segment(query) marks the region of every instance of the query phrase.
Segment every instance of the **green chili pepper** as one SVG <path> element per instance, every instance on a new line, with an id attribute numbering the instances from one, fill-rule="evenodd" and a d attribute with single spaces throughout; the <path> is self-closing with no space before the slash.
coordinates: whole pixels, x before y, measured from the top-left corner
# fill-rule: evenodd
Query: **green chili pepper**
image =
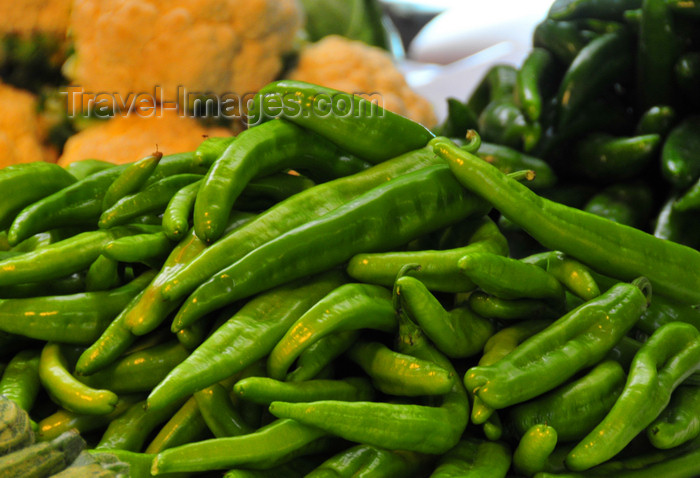
<path id="1" fill-rule="evenodd" d="M 473 281 L 483 290 L 488 293 L 504 299 L 516 299 L 525 298 L 563 300 L 564 290 L 561 284 L 554 275 L 534 265 L 514 259 L 488 253 L 474 253 L 460 259 L 459 266 L 463 273 Z"/>
<path id="2" fill-rule="evenodd" d="M 68 430 L 77 429 L 82 435 L 106 427 L 113 420 L 120 416 L 132 405 L 138 400 L 133 396 L 127 396 L 119 399 L 113 411 L 104 415 L 84 414 L 76 413 L 61 409 L 55 413 L 43 419 L 38 423 L 37 438 L 40 441 L 52 440 Z"/>
<path id="3" fill-rule="evenodd" d="M 395 288 L 402 308 L 410 318 L 420 326 L 426 335 L 442 353 L 453 358 L 462 358 L 472 356 L 480 352 L 486 342 L 494 334 L 494 328 L 491 322 L 476 315 L 466 306 L 454 308 L 448 312 L 421 282 L 412 276 L 404 276 L 396 279 Z"/>
<path id="4" fill-rule="evenodd" d="M 250 180 L 291 168 L 310 171 L 314 177 L 329 178 L 333 179 L 338 176 L 334 166 L 344 154 L 338 147 L 323 138 L 292 123 L 282 120 L 267 123 L 244 131 L 222 154 L 212 166 L 202 182 L 196 198 L 194 209 L 194 226 L 199 237 L 206 242 L 212 242 L 220 237 L 224 229 L 229 213 L 238 197 Z M 364 168 L 360 167 L 346 172 L 352 174 Z"/>
<path id="5" fill-rule="evenodd" d="M 541 126 L 537 123 L 530 123 L 516 104 L 513 98 L 509 97 L 491 102 L 483 111 L 479 117 L 478 124 L 478 130 L 486 141 L 501 144 L 512 148 L 530 151 L 537 145 L 541 135 Z"/>
<path id="6" fill-rule="evenodd" d="M 517 101 L 529 121 L 538 121 L 542 112 L 543 96 L 549 96 L 556 80 L 554 58 L 548 50 L 541 48 L 535 47 L 527 56 L 518 72 L 515 92 Z"/>
<path id="7" fill-rule="evenodd" d="M 198 407 L 203 419 L 214 436 L 218 438 L 236 436 L 252 433 L 254 430 L 243 419 L 240 413 L 232 403 L 226 388 L 220 383 L 218 383 L 194 393 L 194 398 L 196 399 Z"/>
<path id="8" fill-rule="evenodd" d="M 623 13 L 627 10 L 639 8 L 642 4 L 642 0 L 556 0 L 550 8 L 548 15 L 549 18 L 560 20 L 566 20 L 590 17 L 600 19 L 621 20 Z"/>
<path id="9" fill-rule="evenodd" d="M 588 213 L 551 202 L 536 195 L 526 187 L 504 176 L 495 168 L 443 140 L 438 140 L 433 143 L 437 154 L 447 160 L 460 181 L 466 186 L 490 201 L 493 205 L 546 247 L 553 250 L 559 250 L 600 272 L 624 280 L 629 280 L 639 275 L 647 276 L 657 292 L 684 303 L 697 303 L 700 299 L 700 274 L 695 274 L 694 270 L 700 270 L 700 252 L 674 243 L 662 240 L 641 231 L 618 224 Z"/>
<path id="10" fill-rule="evenodd" d="M 656 224 L 654 230 L 654 236 L 663 239 L 692 247 L 696 249 L 700 247 L 700 231 L 695 220 L 695 215 L 693 210 L 685 211 L 679 211 L 674 207 L 678 197 L 672 194 L 663 205 L 656 219 Z"/>
<path id="11" fill-rule="evenodd" d="M 700 433 L 700 386 L 680 386 L 674 391 L 669 404 L 662 412 L 647 428 L 647 436 L 650 442 L 657 448 L 666 449 L 673 448 L 696 438 Z"/>
<path id="12" fill-rule="evenodd" d="M 293 196 L 255 218 L 249 225 L 215 243 L 197 258 L 173 275 L 163 287 L 162 295 L 169 300 L 174 300 L 192 292 L 198 286 L 222 269 L 222 264 L 231 263 L 237 261 L 259 246 L 299 226 L 318 218 L 352 200 L 380 184 L 409 172 L 417 170 L 439 162 L 427 148 L 423 148 L 386 162 L 354 175 L 325 183 Z"/>
<path id="13" fill-rule="evenodd" d="M 468 302 L 469 307 L 479 316 L 489 319 L 509 320 L 528 319 L 540 318 L 553 316 L 554 312 L 549 308 L 547 303 L 543 300 L 525 299 L 509 300 L 496 297 L 480 291 L 474 291 L 469 295 Z"/>
<path id="14" fill-rule="evenodd" d="M 277 420 L 253 433 L 235 437 L 217 438 L 179 446 L 159 453 L 153 461 L 151 473 L 157 475 L 170 472 L 188 472 L 205 471 L 230 468 L 237 466 L 263 462 L 273 462 L 299 449 L 323 436 L 325 432 L 315 428 L 306 426 L 295 421 L 282 419 Z"/>
<path id="15" fill-rule="evenodd" d="M 556 181 L 556 175 L 548 164 L 542 160 L 522 153 L 506 146 L 489 143 L 482 143 L 479 149 L 475 154 L 496 167 L 501 171 L 507 174 L 522 170 L 532 170 L 535 174 L 535 178 L 526 184 L 533 189 L 547 188 L 553 186 Z"/>
<path id="16" fill-rule="evenodd" d="M 91 175 L 104 170 L 117 166 L 113 163 L 106 161 L 94 159 L 84 159 L 86 160 L 74 161 L 65 167 L 66 171 L 80 181 Z"/>
<path id="17" fill-rule="evenodd" d="M 512 407 L 508 412 L 508 421 L 513 427 L 518 436 L 522 436 L 532 427 L 538 424 L 546 424 L 557 430 L 558 440 L 562 442 L 579 440 L 588 434 L 606 415 L 622 392 L 626 377 L 621 365 L 613 361 L 606 361 L 601 363 L 583 377 L 532 400 Z"/>
<path id="18" fill-rule="evenodd" d="M 154 233 L 137 234 L 112 240 L 103 247 L 103 255 L 111 259 L 122 262 L 141 262 L 148 263 L 154 260 L 164 259 L 173 249 L 173 244 L 163 231 Z"/>
<path id="19" fill-rule="evenodd" d="M 484 347 L 484 353 L 478 363 L 479 366 L 493 365 L 516 349 L 520 343 L 539 332 L 549 325 L 548 321 L 532 320 L 519 323 L 513 326 L 504 329 L 493 335 L 486 343 Z M 500 439 L 503 432 L 501 421 L 494 409 L 486 404 L 476 395 L 472 391 L 468 391 L 473 400 L 473 406 L 471 412 L 471 419 L 473 423 L 478 425 L 483 424 L 484 432 L 495 439 Z"/>
<path id="20" fill-rule="evenodd" d="M 549 456 L 553 452 L 557 442 L 557 431 L 552 427 L 546 424 L 537 424 L 529 428 L 522 437 L 513 455 L 513 466 L 516 471 L 526 476 L 532 476 L 536 473 L 544 470 Z"/>
<path id="21" fill-rule="evenodd" d="M 178 342 L 188 350 L 191 351 L 197 348 L 204 341 L 211 331 L 212 320 L 206 320 L 199 321 L 185 328 L 180 330 L 175 334 Z"/>
<path id="22" fill-rule="evenodd" d="M 353 377 L 340 380 L 313 380 L 297 382 L 283 382 L 265 377 L 248 377 L 237 382 L 232 390 L 243 399 L 267 406 L 273 401 L 279 400 L 293 402 L 299 402 L 319 400 L 332 400 L 355 401 L 370 400 L 375 393 L 366 378 Z"/>
<path id="23" fill-rule="evenodd" d="M 571 166 L 574 171 L 586 178 L 597 181 L 613 182 L 632 178 L 655 158 L 661 139 L 657 134 L 629 137 L 617 137 L 606 134 L 594 133 L 576 143 L 574 157 Z"/>
<path id="24" fill-rule="evenodd" d="M 651 335 L 659 328 L 664 325 L 671 322 L 684 322 L 694 326 L 700 331 L 700 308 L 695 305 L 679 304 L 662 296 L 655 295 L 652 302 L 640 319 L 636 326 L 645 333 Z"/>
<path id="25" fill-rule="evenodd" d="M 362 368 L 372 380 L 373 385 L 380 391 L 389 395 L 404 396 L 441 395 L 450 391 L 454 379 L 447 370 L 432 362 L 419 359 L 412 356 L 395 352 L 377 342 L 357 342 L 348 352 L 348 356 Z M 276 400 L 292 402 L 296 400 L 282 399 Z M 298 400 L 302 401 L 314 401 L 312 400 Z M 329 400 L 334 398 L 324 398 Z"/>
<path id="26" fill-rule="evenodd" d="M 439 134 L 443 136 L 455 138 L 460 137 L 464 137 L 469 129 L 476 129 L 478 125 L 477 123 L 478 119 L 477 114 L 466 104 L 461 101 L 454 98 L 447 98 L 447 116 L 444 122 L 439 129 Z"/>
<path id="27" fill-rule="evenodd" d="M 646 230 L 650 221 L 653 204 L 652 192 L 648 186 L 641 184 L 617 184 L 607 188 L 591 198 L 585 206 L 584 210 L 619 223 Z"/>
<path id="28" fill-rule="evenodd" d="M 343 282 L 342 274 L 331 272 L 310 280 L 308 279 L 263 293 L 250 301 L 218 329 L 196 350 L 183 362 L 172 370 L 168 375 L 151 393 L 148 400 L 148 408 L 161 408 L 172 401 L 218 382 L 268 355 L 273 348 L 293 323 L 315 303 Z"/>
<path id="29" fill-rule="evenodd" d="M 90 266 L 85 277 L 85 289 L 87 292 L 104 291 L 118 286 L 120 281 L 119 272 L 119 262 L 102 254 L 101 253 Z"/>
<path id="30" fill-rule="evenodd" d="M 425 471 L 426 457 L 420 454 L 384 449 L 368 445 L 357 445 L 335 455 L 325 461 L 307 474 L 305 478 L 328 478 L 332 477 L 343 478 L 366 476 L 399 476 L 407 478 L 421 476 L 421 472 Z"/>
<path id="31" fill-rule="evenodd" d="M 85 385 L 72 376 L 68 370 L 68 362 L 59 343 L 48 343 L 42 350 L 39 365 L 39 376 L 42 384 L 51 396 L 55 400 L 65 409 L 73 412 L 96 415 L 104 415 L 113 411 L 118 401 L 117 395 L 108 390 L 98 390 Z"/>
<path id="32" fill-rule="evenodd" d="M 203 177 L 198 174 L 178 174 L 168 176 L 146 187 L 138 193 L 126 196 L 119 200 L 113 205 L 102 213 L 98 222 L 98 226 L 104 229 L 127 223 L 131 220 L 141 215 L 153 212 L 162 212 L 174 194 L 183 187 L 199 180 Z M 227 218 L 223 219 L 223 228 L 227 222 Z"/>
<path id="33" fill-rule="evenodd" d="M 209 168 L 209 164 L 205 164 L 192 152 L 185 152 L 165 156 L 161 159 L 158 165 L 153 172 L 148 178 L 145 184 L 144 188 L 148 188 L 153 184 L 167 177 L 176 175 L 189 174 L 205 174 Z"/>
<path id="34" fill-rule="evenodd" d="M 559 61 L 565 65 L 569 65 L 590 40 L 579 28 L 577 24 L 569 21 L 557 21 L 549 19 L 545 19 L 537 25 L 534 32 L 533 41 L 534 47 L 539 47 L 545 49 L 554 55 Z"/>
<path id="35" fill-rule="evenodd" d="M 533 255 L 523 259 L 522 262 L 539 266 L 556 278 L 560 283 L 577 296 L 585 301 L 593 299 L 600 295 L 600 290 L 592 273 L 587 267 L 575 260 L 557 251 L 550 251 Z"/>
<path id="36" fill-rule="evenodd" d="M 612 457 L 625 447 L 636 435 L 654 421 L 668 404 L 672 391 L 690 375 L 700 369 L 700 332 L 692 326 L 682 323 L 670 323 L 659 328 L 642 347 L 634 358 L 624 389 L 612 409 L 598 426 L 587 435 L 567 456 L 566 463 L 571 470 L 580 471 L 599 464 Z"/>
<path id="37" fill-rule="evenodd" d="M 421 125 L 384 109 L 370 101 L 351 94 L 302 82 L 289 80 L 282 80 L 266 85 L 256 95 L 251 110 L 253 114 L 248 124 L 256 124 L 269 118 L 280 117 L 313 131 L 335 143 L 345 150 L 375 164 L 422 147 L 433 137 L 432 133 Z"/>
<path id="38" fill-rule="evenodd" d="M 368 328 L 389 332 L 396 328 L 396 321 L 389 291 L 382 287 L 365 284 L 345 284 L 332 291 L 320 300 L 301 316 L 286 332 L 269 354 L 266 367 L 271 378 L 284 379 L 290 366 L 303 350 L 316 341 L 333 333 Z"/>
<path id="39" fill-rule="evenodd" d="M 129 474 L 130 478 L 152 478 L 150 468 L 155 455 L 148 454 L 118 449 L 92 449 L 87 451 L 93 456 L 98 457 L 106 455 L 109 456 L 115 456 L 121 462 L 128 464 L 129 468 Z M 186 478 L 186 474 L 176 474 L 164 474 L 159 476 L 165 478 Z"/>
<path id="40" fill-rule="evenodd" d="M 188 356 L 188 351 L 175 340 L 140 351 L 134 352 L 109 366 L 91 375 L 78 377 L 82 382 L 94 388 L 107 388 L 118 394 L 127 393 L 148 392 L 162 380 L 171 370 Z"/>
<path id="41" fill-rule="evenodd" d="M 632 327 L 646 307 L 650 293 L 648 281 L 640 280 L 632 284 L 621 283 L 594 299 L 568 313 L 541 332 L 524 342 L 515 350 L 493 365 L 473 367 L 467 371 L 464 380 L 467 388 L 489 406 L 498 409 L 522 402 L 548 391 L 563 383 L 581 369 L 596 364 Z"/>
<path id="42" fill-rule="evenodd" d="M 91 175 L 84 179 L 62 189 L 26 207 L 17 214 L 8 232 L 8 239 L 11 245 L 15 245 L 34 234 L 55 228 L 65 226 L 82 225 L 93 226 L 100 214 L 103 197 L 107 188 L 126 166 L 117 166 Z"/>
<path id="43" fill-rule="evenodd" d="M 173 195 L 164 212 L 162 222 L 163 230 L 169 239 L 174 240 L 181 239 L 189 229 L 189 217 L 193 209 L 195 200 L 202 181 L 200 180 L 183 187 Z"/>
<path id="44" fill-rule="evenodd" d="M 0 204 L 0 229 L 4 229 L 12 223 L 16 214 L 25 207 L 36 201 L 48 196 L 75 183 L 75 178 L 58 165 L 41 161 L 6 167 L 0 171 L 0 188 L 3 192 L 3 200 Z"/>
<path id="45" fill-rule="evenodd" d="M 629 53 L 632 45 L 629 36 L 623 31 L 604 34 L 594 39 L 581 50 L 569 67 L 561 82 L 557 96 L 558 106 L 558 123 L 561 128 L 580 112 L 583 105 L 596 97 L 605 89 L 630 72 L 632 63 Z"/>
<path id="46" fill-rule="evenodd" d="M 509 447 L 501 442 L 483 441 L 470 437 L 465 437 L 453 448 L 439 459 L 437 466 L 429 478 L 454 478 L 463 477 L 486 478 L 505 478 L 510 467 L 512 456 Z"/>
<path id="47" fill-rule="evenodd" d="M 80 293 L 66 296 L 53 296 L 33 298 L 0 300 L 0 330 L 42 340 L 55 340 L 63 343 L 90 344 L 101 334 L 108 324 L 146 285 L 153 277 L 153 272 L 147 272 L 131 282 L 113 291 Z"/>
<path id="48" fill-rule="evenodd" d="M 476 228 L 469 236 L 469 244 L 458 249 L 378 253 L 368 253 L 358 254 L 351 258 L 347 267 L 348 274 L 359 281 L 387 286 L 392 286 L 397 274 L 402 266 L 409 264 L 421 264 L 421 269 L 413 272 L 412 276 L 424 283 L 429 290 L 448 292 L 459 292 L 471 290 L 475 287 L 474 283 L 461 273 L 457 265 L 458 260 L 467 255 L 478 252 L 489 252 L 506 256 L 508 252 L 508 245 L 505 238 L 498 229 L 495 223 L 488 218 L 482 218 L 475 224 Z"/>
<path id="49" fill-rule="evenodd" d="M 183 399 L 177 399 L 158 410 L 146 408 L 146 401 L 135 402 L 122 415 L 111 421 L 95 449 L 114 449 L 130 451 L 140 451 L 151 432 L 160 424 L 167 420 L 187 401 Z"/>
<path id="50" fill-rule="evenodd" d="M 194 260 L 206 250 L 206 244 L 198 238 L 192 228 L 189 233 L 172 251 L 164 263 L 160 271 L 138 300 L 131 303 L 123 312 L 123 323 L 127 329 L 137 335 L 143 335 L 157 328 L 180 303 L 180 300 L 169 300 L 161 297 L 161 291 L 170 278 Z M 252 219 L 253 215 L 247 213 L 235 212 L 231 214 L 227 234 L 232 233 Z"/>
<path id="51" fill-rule="evenodd" d="M 166 449 L 173 448 L 186 443 L 199 441 L 207 437 L 207 426 L 200 412 L 195 398 L 191 396 L 163 427 L 149 445 L 145 448 L 145 454 L 156 454 L 161 452 Z"/>
<path id="52" fill-rule="evenodd" d="M 295 369 L 288 373 L 285 379 L 287 381 L 302 381 L 316 378 L 334 359 L 342 354 L 350 348 L 356 341 L 361 331 L 353 330 L 328 335 L 324 337 L 308 347 L 297 357 Z"/>
<path id="53" fill-rule="evenodd" d="M 443 453 L 457 444 L 468 422 L 469 406 L 466 391 L 458 379 L 453 379 L 451 390 L 443 396 L 441 407 L 369 402 L 320 401 L 304 403 L 273 402 L 270 406 L 270 412 L 275 416 L 293 419 L 311 425 L 348 440 L 385 448 L 437 454 Z M 412 355 L 423 360 L 433 361 L 456 377 L 456 371 L 448 359 L 429 344 L 421 330 L 399 308 L 399 352 Z"/>
<path id="54" fill-rule="evenodd" d="M 700 178 L 696 183 L 691 186 L 686 192 L 673 203 L 673 208 L 678 211 L 683 212 L 692 210 L 696 210 L 700 208 Z"/>
<path id="55" fill-rule="evenodd" d="M 423 234 L 439 229 L 476 213 L 485 213 L 483 201 L 473 199 L 456 181 L 447 166 L 439 165 L 410 173 L 377 187 L 316 220 L 299 227 L 259 247 L 237 262 L 222 270 L 195 291 L 180 309 L 173 322 L 173 331 L 190 324 L 208 312 L 276 285 L 341 264 L 357 253 L 391 249 Z"/>
<path id="56" fill-rule="evenodd" d="M 102 211 L 107 210 L 123 197 L 134 193 L 140 190 L 154 171 L 163 156 L 159 151 L 151 155 L 133 163 L 123 170 L 120 174 L 105 191 L 102 203 Z"/>
<path id="57" fill-rule="evenodd" d="M 670 132 L 677 120 L 675 108 L 667 105 L 658 105 L 650 108 L 641 115 L 635 129 L 635 135 L 642 135 L 657 134 L 663 138 Z"/>
<path id="58" fill-rule="evenodd" d="M 642 0 L 642 13 L 638 38 L 636 86 L 638 104 L 644 109 L 660 104 L 673 104 L 674 94 L 673 68 L 680 53 L 681 43 L 675 32 L 674 21 L 671 10 L 667 6 L 665 0 Z"/>
<path id="59" fill-rule="evenodd" d="M 88 268 L 93 261 L 99 257 L 102 248 L 110 241 L 114 239 L 139 232 L 137 227 L 121 227 L 103 231 L 95 231 L 85 232 L 30 252 L 4 260 L 0 262 L 0 286 L 57 279 Z"/>
<path id="60" fill-rule="evenodd" d="M 194 155 L 197 161 L 206 167 L 210 167 L 235 139 L 234 135 L 229 137 L 208 137 L 202 141 L 195 151 Z"/>
<path id="61" fill-rule="evenodd" d="M 696 87 L 700 74 L 700 53 L 693 51 L 681 54 L 674 67 L 674 72 L 675 84 L 677 84 L 684 100 L 697 108 L 700 103 L 700 92 L 698 92 Z M 672 8 L 672 4 L 667 3 L 668 6 Z M 684 2 L 689 4 L 692 2 Z"/>
<path id="62" fill-rule="evenodd" d="M 39 355 L 38 351 L 31 349 L 26 349 L 17 353 L 8 364 L 5 369 L 0 380 L 0 395 L 15 402 L 22 409 L 29 412 L 33 406 L 40 389 L 39 370 Z"/>

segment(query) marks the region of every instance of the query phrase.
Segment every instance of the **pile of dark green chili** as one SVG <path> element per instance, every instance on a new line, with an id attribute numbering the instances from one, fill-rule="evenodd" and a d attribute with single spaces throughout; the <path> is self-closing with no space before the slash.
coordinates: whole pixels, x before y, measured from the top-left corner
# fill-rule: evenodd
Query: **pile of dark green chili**
<path id="1" fill-rule="evenodd" d="M 12 166 L 0 171 L 0 187 L 7 192 L 0 208 L 0 322 L 1 358 L 9 361 L 0 380 L 0 392 L 30 412 L 41 440 L 50 440 L 70 429 L 78 429 L 96 454 L 111 453 L 130 466 L 130 477 L 199 475 L 235 477 L 586 476 L 692 477 L 700 475 L 700 281 L 700 251 L 540 196 L 531 189 L 547 179 L 543 162 L 485 161 L 477 155 L 488 149 L 473 130 L 457 143 L 355 96 L 299 82 L 285 81 L 268 85 L 254 98 L 250 128 L 235 138 L 208 138 L 195 153 L 162 156 L 159 152 L 129 165 L 115 166 L 97 161 L 76 162 L 66 170 L 47 164 Z M 516 259 L 496 221 L 500 214 L 538 243 L 540 252 Z"/>
<path id="2" fill-rule="evenodd" d="M 449 99 L 449 116 L 441 131 L 444 136 L 463 137 L 467 129 L 477 129 L 485 143 L 478 155 L 494 163 L 527 161 L 538 163 L 542 173 L 537 189 L 545 197 L 654 233 L 658 237 L 700 248 L 700 229 L 696 214 L 700 206 L 700 2 L 681 0 L 558 0 L 534 32 L 532 49 L 519 69 L 500 64 L 491 69 L 473 95 L 465 102 Z M 499 225 L 509 225 L 506 219 Z"/>

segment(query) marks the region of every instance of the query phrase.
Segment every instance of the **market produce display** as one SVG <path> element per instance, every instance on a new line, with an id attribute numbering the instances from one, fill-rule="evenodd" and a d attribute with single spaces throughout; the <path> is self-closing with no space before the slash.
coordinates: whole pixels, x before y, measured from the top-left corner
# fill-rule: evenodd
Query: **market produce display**
<path id="1" fill-rule="evenodd" d="M 558 0 L 535 34 L 536 47 L 521 69 L 495 66 L 467 104 L 450 101 L 450 116 L 438 133 L 348 93 L 294 80 L 271 82 L 254 97 L 248 129 L 236 137 L 208 137 L 193 151 L 176 154 L 155 152 L 121 165 L 86 159 L 63 166 L 38 162 L 0 168 L 0 278 L 0 477 L 34 476 L 419 477 L 479 476 L 500 477 L 700 477 L 700 252 L 691 235 L 697 204 L 696 118 L 680 72 L 692 56 L 698 9 L 682 2 Z M 670 36 L 685 40 L 660 59 L 653 55 Z M 650 221 L 669 193 L 675 199 L 662 208 L 655 230 Z"/>

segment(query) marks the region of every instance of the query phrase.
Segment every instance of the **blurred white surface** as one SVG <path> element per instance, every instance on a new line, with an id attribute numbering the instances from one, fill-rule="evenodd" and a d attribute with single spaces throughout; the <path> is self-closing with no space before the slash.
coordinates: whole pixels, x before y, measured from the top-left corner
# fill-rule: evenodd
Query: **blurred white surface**
<path id="1" fill-rule="evenodd" d="M 445 11 L 430 21 L 412 41 L 408 51 L 408 60 L 401 66 L 412 88 L 430 100 L 434 106 L 439 122 L 445 118 L 447 110 L 446 99 L 450 97 L 465 100 L 471 93 L 491 66 L 498 63 L 505 63 L 519 66 L 532 48 L 532 34 L 535 27 L 545 16 L 553 0 L 464 0 L 460 4 Z"/>

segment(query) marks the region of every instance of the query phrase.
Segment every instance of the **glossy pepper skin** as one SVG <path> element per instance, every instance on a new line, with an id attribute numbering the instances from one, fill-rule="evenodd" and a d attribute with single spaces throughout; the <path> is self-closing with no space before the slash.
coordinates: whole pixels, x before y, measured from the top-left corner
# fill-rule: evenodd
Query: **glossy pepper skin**
<path id="1" fill-rule="evenodd" d="M 256 95 L 251 110 L 253 112 L 248 124 L 255 124 L 278 116 L 315 132 L 348 151 L 375 164 L 424 146 L 434 135 L 425 127 L 406 118 L 379 107 L 367 100 L 351 94 L 302 82 L 290 80 L 283 80 L 267 84 Z"/>
<path id="2" fill-rule="evenodd" d="M 355 476 L 392 476 L 411 477 L 422 476 L 427 460 L 425 455 L 414 453 L 383 449 L 378 447 L 367 445 L 357 445 L 332 456 L 304 476 L 308 478 L 321 478 Z"/>
<path id="3" fill-rule="evenodd" d="M 0 330 L 40 340 L 51 340 L 74 344 L 91 344 L 120 312 L 148 283 L 154 276 L 154 272 L 146 272 L 126 285 L 110 291 L 89 292 L 60 296 L 53 296 L 19 299 L 10 299 L 0 300 Z"/>
<path id="4" fill-rule="evenodd" d="M 208 312 L 276 285 L 341 264 L 357 253 L 385 250 L 404 244 L 416 237 L 441 228 L 477 213 L 483 214 L 486 208 L 483 202 L 475 198 L 463 189 L 446 166 L 438 165 L 407 174 L 374 188 L 356 199 L 341 206 L 318 219 L 301 226 L 259 247 L 237 262 L 221 271 L 198 289 L 190 296 L 173 321 L 173 330 L 177 330 L 193 322 Z"/>
<path id="5" fill-rule="evenodd" d="M 119 176 L 113 181 L 107 189 L 104 195 L 102 205 L 102 211 L 106 210 L 123 197 L 136 192 L 144 185 L 157 166 L 163 155 L 159 151 L 153 154 L 131 164 L 121 172 Z"/>
<path id="6" fill-rule="evenodd" d="M 306 280 L 268 291 L 251 300 L 220 327 L 184 361 L 172 370 L 168 375 L 151 393 L 148 400 L 149 408 L 162 408 L 171 402 L 224 379 L 267 355 L 287 331 L 291 325 L 319 300 L 344 282 L 343 275 L 336 272 L 330 272 L 311 280 Z"/>
<path id="7" fill-rule="evenodd" d="M 352 401 L 371 400 L 374 395 L 374 390 L 367 379 L 363 377 L 350 377 L 340 380 L 319 379 L 300 382 L 285 382 L 266 377 L 248 377 L 236 382 L 233 388 L 233 392 L 245 400 L 264 405 L 269 405 L 272 401 L 281 400 L 293 402 L 300 402 L 318 400 L 333 400 Z"/>
<path id="8" fill-rule="evenodd" d="M 396 279 L 395 289 L 403 309 L 409 317 L 422 328 L 426 336 L 435 344 L 436 348 L 449 357 L 456 358 L 463 358 L 473 356 L 482 350 L 485 343 L 494 334 L 494 327 L 491 322 L 473 313 L 468 306 L 456 307 L 449 311 L 445 310 L 436 297 L 417 279 L 412 276 L 403 276 Z"/>
<path id="9" fill-rule="evenodd" d="M 478 478 L 505 478 L 510 467 L 512 456 L 510 448 L 504 442 L 480 440 L 470 437 L 464 437 L 460 442 L 440 459 L 430 478 L 455 478 L 467 476 Z"/>
<path id="10" fill-rule="evenodd" d="M 326 434 L 322 431 L 299 423 L 293 420 L 274 420 L 274 422 L 249 434 L 235 437 L 217 438 L 183 445 L 158 453 L 152 462 L 151 473 L 155 475 L 173 472 L 189 472 L 219 470 L 239 466 L 273 462 L 315 441 Z"/>
<path id="11" fill-rule="evenodd" d="M 558 440 L 557 430 L 553 427 L 546 424 L 536 424 L 529 428 L 522 437 L 513 455 L 513 467 L 520 473 L 526 476 L 532 476 L 536 473 L 545 470 L 548 456 L 553 452 Z"/>
<path id="12" fill-rule="evenodd" d="M 672 391 L 690 375 L 700 369 L 700 332 L 692 326 L 682 323 L 670 323 L 658 329 L 642 347 L 634 357 L 626 383 L 622 393 L 609 413 L 567 456 L 566 463 L 569 468 L 575 471 L 582 471 L 599 464 L 612 457 L 627 445 L 633 438 L 656 418 L 669 403 Z"/>
<path id="13" fill-rule="evenodd" d="M 562 442 L 579 440 L 591 431 L 605 416 L 612 407 L 622 391 L 626 378 L 624 370 L 616 361 L 604 361 L 580 379 L 564 385 L 530 401 L 514 406 L 507 412 L 509 420 L 518 435 L 526 433 L 529 428 L 541 423 L 545 423 L 557 430 L 558 440 Z"/>
<path id="14" fill-rule="evenodd" d="M 19 407 L 28 412 L 32 409 L 35 401 L 40 389 L 40 385 L 38 369 L 39 365 L 39 351 L 32 349 L 24 349 L 16 354 L 7 365 L 0 380 L 0 394 L 6 398 L 14 401 Z"/>
<path id="15" fill-rule="evenodd" d="M 347 353 L 348 357 L 359 365 L 372 380 L 373 384 L 377 390 L 390 395 L 407 396 L 440 395 L 446 393 L 451 389 L 453 378 L 448 371 L 432 362 L 418 359 L 412 356 L 395 352 L 378 342 L 357 342 Z"/>
<path id="16" fill-rule="evenodd" d="M 354 157 L 347 158 L 347 154 L 337 146 L 315 133 L 284 120 L 268 122 L 247 130 L 240 134 L 212 165 L 202 182 L 196 197 L 194 209 L 194 226 L 198 236 L 208 244 L 221 236 L 234 203 L 247 184 L 253 179 L 288 169 L 307 171 L 314 177 L 325 180 L 354 173 L 366 168 L 368 164 Z"/>
<path id="17" fill-rule="evenodd" d="M 665 449 L 673 448 L 696 438 L 700 433 L 700 389 L 697 385 L 679 386 L 674 392 L 668 406 L 646 430 L 648 439 L 656 448 Z"/>
<path id="18" fill-rule="evenodd" d="M 293 229 L 320 217 L 365 193 L 375 187 L 400 176 L 440 162 L 428 148 L 422 148 L 390 160 L 354 175 L 318 185 L 289 198 L 256 217 L 248 226 L 214 243 L 207 250 L 176 273 L 163 285 L 162 294 L 167 300 L 173 301 L 190 293 L 225 267 L 224 264 L 230 264 L 237 261 L 256 248 Z"/>
<path id="19" fill-rule="evenodd" d="M 472 290 L 475 286 L 457 267 L 458 260 L 471 253 L 478 252 L 491 252 L 497 254 L 504 255 L 508 254 L 508 245 L 506 239 L 492 220 L 486 217 L 475 222 L 473 233 L 469 234 L 468 245 L 455 249 L 410 251 L 357 254 L 348 261 L 347 271 L 350 276 L 362 282 L 383 285 L 388 287 L 392 286 L 398 272 L 407 264 L 418 264 L 422 267 L 418 270 L 412 271 L 411 275 L 422 282 L 432 291 L 451 292 L 460 292 Z"/>
<path id="20" fill-rule="evenodd" d="M 536 335 L 527 340 L 503 359 L 490 366 L 479 366 L 469 369 L 464 378 L 467 388 L 489 406 L 498 409 L 528 400 L 554 388 L 563 383 L 579 370 L 598 363 L 613 346 L 629 331 L 647 306 L 648 284 L 641 280 L 639 285 L 621 283 L 600 296 L 573 310 Z"/>
<path id="21" fill-rule="evenodd" d="M 695 271 L 700 270 L 700 252 L 678 244 L 662 240 L 636 229 L 621 225 L 597 216 L 549 201 L 537 195 L 516 181 L 508 179 L 495 168 L 444 140 L 439 139 L 432 143 L 437 154 L 447 160 L 458 179 L 463 185 L 483 197 L 547 248 L 561 251 L 600 272 L 622 280 L 631 280 L 641 275 L 649 278 L 656 292 L 684 303 L 698 303 L 700 299 L 700 275 Z"/>
<path id="22" fill-rule="evenodd" d="M 0 206 L 0 229 L 4 229 L 11 224 L 15 216 L 22 208 L 42 198 L 50 195 L 76 182 L 75 178 L 61 167 L 55 164 L 39 161 L 37 162 L 5 167 L 0 172 L 0 188 L 3 192 L 3 200 Z M 27 187 L 30 183 L 31 187 Z"/>
<path id="23" fill-rule="evenodd" d="M 561 82 L 557 96 L 558 106 L 558 124 L 560 128 L 570 122 L 581 110 L 583 105 L 599 96 L 602 91 L 611 86 L 622 77 L 631 72 L 632 60 L 629 52 L 633 46 L 631 40 L 624 30 L 618 32 L 606 33 L 594 39 L 582 49 L 570 65 Z"/>
<path id="24" fill-rule="evenodd" d="M 366 284 L 351 283 L 342 285 L 325 296 L 304 313 L 286 332 L 269 354 L 267 364 L 268 373 L 272 378 L 283 379 L 294 360 L 310 345 L 327 335 L 339 332 L 367 328 L 389 332 L 395 330 L 397 325 L 391 300 L 391 293 L 384 287 Z"/>

